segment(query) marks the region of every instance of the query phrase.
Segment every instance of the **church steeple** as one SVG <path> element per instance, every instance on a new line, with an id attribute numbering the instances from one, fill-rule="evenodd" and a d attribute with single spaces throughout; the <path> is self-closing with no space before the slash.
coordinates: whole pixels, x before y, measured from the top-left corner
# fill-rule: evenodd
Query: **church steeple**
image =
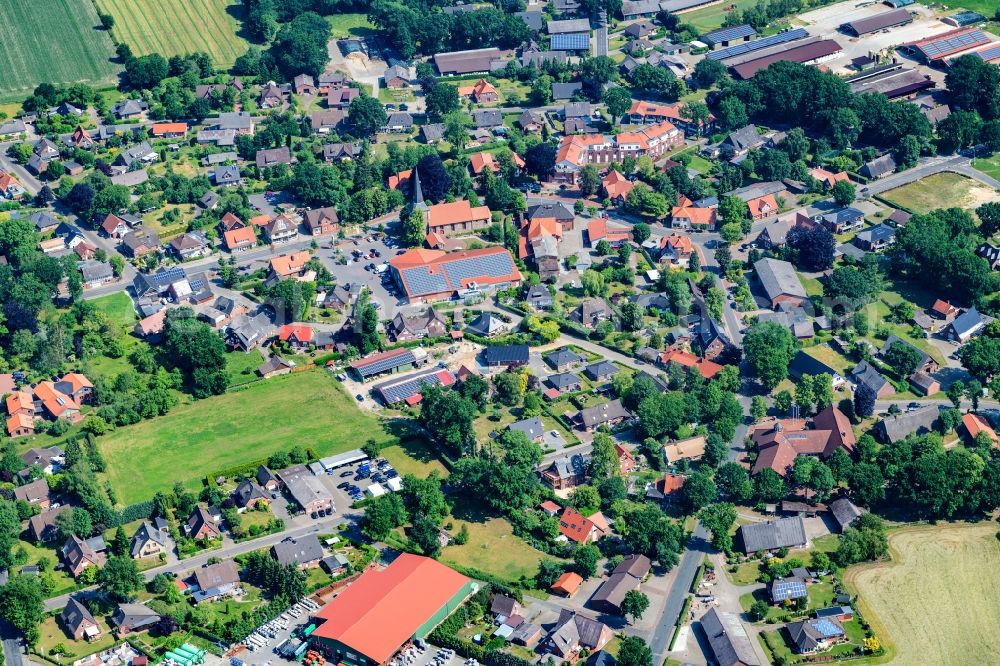
<path id="1" fill-rule="evenodd" d="M 413 209 L 425 210 L 428 208 L 424 200 L 419 175 L 419 170 L 414 167 L 413 174 Z"/>

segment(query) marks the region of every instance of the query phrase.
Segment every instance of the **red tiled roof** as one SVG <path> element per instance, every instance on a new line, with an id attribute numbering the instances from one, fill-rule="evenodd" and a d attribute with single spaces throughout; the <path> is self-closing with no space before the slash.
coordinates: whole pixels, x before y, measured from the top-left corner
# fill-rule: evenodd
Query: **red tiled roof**
<path id="1" fill-rule="evenodd" d="M 300 272 L 310 258 L 310 254 L 307 250 L 287 255 L 282 255 L 272 258 L 270 262 L 271 269 L 279 276 L 284 277 Z"/>
<path id="2" fill-rule="evenodd" d="M 564 572 L 551 587 L 551 591 L 561 593 L 571 597 L 579 588 L 583 581 L 582 577 L 578 574 L 574 572 Z"/>
<path id="3" fill-rule="evenodd" d="M 224 233 L 224 240 L 227 248 L 231 250 L 242 246 L 246 244 L 252 244 L 256 242 L 256 234 L 254 228 L 248 226 L 246 227 L 241 227 L 229 230 Z"/>
<path id="4" fill-rule="evenodd" d="M 425 557 L 404 553 L 385 569 L 367 571 L 323 608 L 316 616 L 324 621 L 314 633 L 314 637 L 336 640 L 351 650 L 364 656 L 376 663 L 384 663 L 428 621 L 469 583 L 469 579 L 437 561 Z"/>
<path id="5" fill-rule="evenodd" d="M 588 236 L 592 244 L 603 239 L 612 242 L 631 239 L 631 230 L 627 228 L 612 227 L 608 225 L 607 220 L 603 218 L 597 218 L 588 223 Z"/>
<path id="6" fill-rule="evenodd" d="M 972 439 L 976 439 L 980 433 L 986 433 L 994 445 L 1000 444 L 1000 439 L 988 422 L 977 414 L 971 413 L 965 413 L 962 418 L 963 425 Z"/>
<path id="7" fill-rule="evenodd" d="M 491 210 L 486 206 L 472 207 L 470 202 L 464 199 L 448 203 L 441 203 L 428 207 L 428 224 L 431 229 L 438 227 L 461 223 L 491 219 Z"/>
<path id="8" fill-rule="evenodd" d="M 566 507 L 559 519 L 559 527 L 560 533 L 568 539 L 577 543 L 586 543 L 589 539 L 595 527 L 594 523 L 575 509 L 571 507 Z"/>
<path id="9" fill-rule="evenodd" d="M 313 336 L 313 331 L 310 326 L 302 324 L 287 324 L 280 327 L 278 335 L 280 341 L 287 341 L 293 338 L 300 342 L 308 342 L 312 340 Z"/>
<path id="10" fill-rule="evenodd" d="M 152 125 L 151 132 L 152 136 L 158 136 L 166 134 L 179 133 L 186 133 L 188 129 L 187 123 L 157 123 Z"/>
<path id="11" fill-rule="evenodd" d="M 634 183 L 630 181 L 622 174 L 616 170 L 612 170 L 602 179 L 602 184 L 607 196 L 612 199 L 627 196 L 634 187 Z"/>
<path id="12" fill-rule="evenodd" d="M 405 186 L 411 179 L 413 172 L 412 170 L 404 170 L 388 177 L 388 189 L 398 190 Z"/>

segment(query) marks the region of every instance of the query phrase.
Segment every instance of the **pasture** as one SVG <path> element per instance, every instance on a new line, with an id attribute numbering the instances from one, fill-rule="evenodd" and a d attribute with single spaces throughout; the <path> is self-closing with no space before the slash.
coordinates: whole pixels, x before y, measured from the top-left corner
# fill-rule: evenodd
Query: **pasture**
<path id="1" fill-rule="evenodd" d="M 107 32 L 102 29 L 93 4 L 90 0 L 4 0 L 4 20 L 0 26 L 0 100 L 7 101 L 28 96 L 39 83 L 48 82 L 59 84 L 84 83 L 94 85 L 115 83 L 119 66 L 111 61 L 115 54 L 114 46 Z"/>
<path id="2" fill-rule="evenodd" d="M 370 437 L 387 444 L 393 440 L 375 417 L 358 409 L 340 385 L 323 370 L 309 370 L 254 383 L 244 389 L 205 399 L 178 405 L 167 415 L 122 428 L 98 439 L 99 446 L 107 461 L 106 477 L 111 482 L 123 504 L 149 499 L 158 491 L 170 489 L 176 480 L 195 490 L 206 475 L 239 464 L 267 457 L 276 451 L 286 451 L 295 446 L 312 449 L 318 456 L 326 456 L 359 447 Z"/>
<path id="3" fill-rule="evenodd" d="M 859 595 L 859 609 L 895 658 L 891 663 L 955 665 L 983 663 L 995 660 L 1000 653 L 1000 634 L 995 630 L 1000 618 L 1000 580 L 993 574 L 1000 566 L 1000 543 L 995 522 L 988 521 L 977 524 L 943 524 L 904 528 L 892 533 L 889 538 L 892 561 L 854 566 L 846 570 L 845 581 L 850 591 Z"/>
<path id="4" fill-rule="evenodd" d="M 238 0 L 94 0 L 99 10 L 114 16 L 115 22 L 112 32 L 117 41 L 128 44 L 137 56 L 157 52 L 167 57 L 200 51 L 209 53 L 217 66 L 230 67 L 238 56 L 245 54 L 249 44 L 238 35 L 239 26 L 236 18 L 242 9 Z"/>

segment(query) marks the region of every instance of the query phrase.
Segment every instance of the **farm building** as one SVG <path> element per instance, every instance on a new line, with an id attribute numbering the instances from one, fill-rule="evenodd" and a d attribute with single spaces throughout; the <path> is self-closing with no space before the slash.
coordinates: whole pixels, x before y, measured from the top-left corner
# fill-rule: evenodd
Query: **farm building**
<path id="1" fill-rule="evenodd" d="M 731 67 L 733 75 L 739 79 L 750 79 L 759 71 L 776 62 L 786 61 L 809 65 L 819 63 L 836 57 L 842 53 L 842 48 L 836 41 L 827 39 L 792 47 L 783 51 L 760 57 Z"/>
<path id="2" fill-rule="evenodd" d="M 330 659 L 351 666 L 364 666 L 387 663 L 400 648 L 414 637 L 422 638 L 461 604 L 475 587 L 471 580 L 432 559 L 411 554 L 402 554 L 385 569 L 367 571 L 316 614 L 316 620 L 323 622 L 312 635 L 312 646 Z"/>
<path id="3" fill-rule="evenodd" d="M 797 516 L 761 523 L 757 523 L 740 526 L 737 533 L 737 541 L 745 553 L 749 554 L 761 551 L 770 551 L 782 548 L 800 547 L 806 544 L 808 540 L 806 535 L 803 517 Z"/>
<path id="4" fill-rule="evenodd" d="M 845 31 L 858 37 L 891 28 L 909 24 L 913 21 L 913 16 L 905 9 L 895 9 L 875 15 L 846 23 L 840 27 Z"/>

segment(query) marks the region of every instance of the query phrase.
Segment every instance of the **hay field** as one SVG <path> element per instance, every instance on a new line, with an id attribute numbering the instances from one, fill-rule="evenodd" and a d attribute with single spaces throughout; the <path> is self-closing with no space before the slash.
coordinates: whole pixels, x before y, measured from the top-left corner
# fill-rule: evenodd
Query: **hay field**
<path id="1" fill-rule="evenodd" d="M 846 571 L 845 581 L 852 593 L 858 593 L 861 613 L 871 623 L 877 634 L 895 653 L 892 665 L 933 664 L 940 666 L 959 666 L 1000 662 L 1000 633 L 996 629 L 1000 621 L 1000 549 L 995 521 L 976 524 L 943 524 L 900 529 L 890 535 L 891 562 L 855 566 Z"/>
<path id="2" fill-rule="evenodd" d="M 246 52 L 249 44 L 238 35 L 237 13 L 242 10 L 238 0 L 94 0 L 99 10 L 113 16 L 116 21 L 112 31 L 117 41 L 128 44 L 137 56 L 157 52 L 167 57 L 200 51 L 209 53 L 217 65 L 229 68 L 236 58 Z"/>

